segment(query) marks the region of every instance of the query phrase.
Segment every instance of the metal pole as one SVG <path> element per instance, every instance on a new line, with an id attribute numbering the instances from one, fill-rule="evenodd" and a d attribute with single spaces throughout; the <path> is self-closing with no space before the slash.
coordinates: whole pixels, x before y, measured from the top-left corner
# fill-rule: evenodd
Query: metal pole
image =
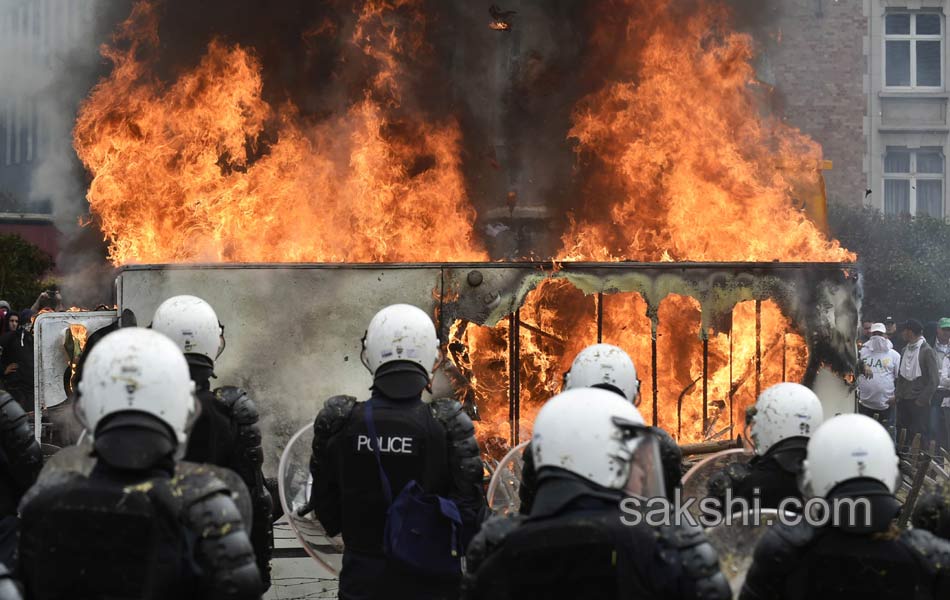
<path id="1" fill-rule="evenodd" d="M 514 351 L 516 359 L 515 381 L 514 392 L 514 427 L 513 431 L 514 445 L 520 444 L 520 308 L 514 312 L 514 318 L 516 327 L 515 330 L 517 333 L 514 337 Z"/>
<path id="2" fill-rule="evenodd" d="M 708 374 L 709 348 L 708 335 L 704 330 L 703 335 L 703 428 L 704 436 L 708 426 Z"/>
<path id="3" fill-rule="evenodd" d="M 657 362 L 657 335 L 656 331 L 657 323 L 651 321 L 652 338 L 651 343 L 652 378 L 653 392 L 653 410 L 652 425 L 657 427 L 658 421 L 658 385 Z"/>
<path id="4" fill-rule="evenodd" d="M 519 443 L 520 405 L 520 382 L 519 378 L 520 360 L 520 310 L 516 310 L 509 317 L 509 413 L 510 441 L 512 448 Z"/>
<path id="5" fill-rule="evenodd" d="M 599 292 L 597 295 L 597 301 L 596 305 L 597 315 L 597 343 L 602 343 L 603 335 L 603 293 Z"/>
<path id="6" fill-rule="evenodd" d="M 731 312 L 730 317 L 729 344 L 729 390 L 728 394 L 729 408 L 729 419 L 730 427 L 734 427 L 734 418 L 733 414 L 734 410 L 733 369 L 733 343 L 734 325 L 732 313 Z M 732 431 L 734 435 L 734 429 Z"/>
<path id="7" fill-rule="evenodd" d="M 761 300 L 755 300 L 755 313 L 756 317 L 755 328 L 756 341 L 755 346 L 755 371 L 756 375 L 755 382 L 755 397 L 757 399 L 761 391 Z"/>
<path id="8" fill-rule="evenodd" d="M 783 332 L 782 343 L 783 341 L 782 367 L 782 382 L 785 382 L 787 378 L 787 332 Z"/>

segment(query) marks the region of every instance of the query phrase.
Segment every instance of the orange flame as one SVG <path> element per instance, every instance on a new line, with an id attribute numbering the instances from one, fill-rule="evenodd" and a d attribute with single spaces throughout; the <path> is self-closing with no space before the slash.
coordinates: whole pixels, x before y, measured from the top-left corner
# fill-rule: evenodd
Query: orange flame
<path id="1" fill-rule="evenodd" d="M 396 8 L 421 4 L 413 0 L 364 4 L 352 41 L 377 62 L 379 70 L 364 98 L 323 122 L 308 122 L 291 103 L 273 107 L 262 98 L 261 64 L 251 52 L 239 46 L 213 41 L 198 66 L 167 85 L 151 75 L 151 65 L 143 58 L 159 44 L 154 3 L 141 1 L 103 54 L 114 63 L 112 74 L 98 84 L 82 107 L 75 128 L 75 150 L 93 176 L 87 198 L 110 245 L 109 256 L 114 263 L 207 261 L 230 262 L 486 260 L 487 256 L 471 235 L 475 214 L 468 203 L 460 166 L 460 132 L 456 122 L 430 122 L 424 115 L 396 120 L 387 113 L 400 102 L 398 63 L 406 52 L 419 51 L 419 43 L 407 47 L 379 21 Z"/>
<path id="2" fill-rule="evenodd" d="M 752 39 L 730 30 L 730 14 L 720 2 L 699 2 L 699 9 L 687 15 L 677 10 L 675 0 L 620 0 L 617 19 L 605 19 L 594 40 L 615 52 L 614 44 L 620 43 L 619 78 L 586 97 L 575 107 L 570 138 L 575 141 L 579 160 L 592 173 L 584 188 L 584 208 L 563 236 L 562 258 L 578 260 L 701 261 L 853 261 L 856 256 L 825 238 L 816 225 L 795 205 L 799 195 L 819 188 L 821 149 L 814 141 L 776 118 L 762 114 L 765 88 L 754 78 Z"/>
<path id="3" fill-rule="evenodd" d="M 414 65 L 430 54 L 423 0 L 367 0 L 361 3 L 348 45 L 375 68 L 356 97 L 327 118 L 307 117 L 288 100 L 277 106 L 264 99 L 261 61 L 247 48 L 214 40 L 196 66 L 167 83 L 156 78 L 152 56 L 159 45 L 155 0 L 140 0 L 103 53 L 113 64 L 112 73 L 98 84 L 80 110 L 74 133 L 76 151 L 93 177 L 88 193 L 91 210 L 108 241 L 112 262 L 479 261 L 489 257 L 472 231 L 476 216 L 465 191 L 459 123 L 406 108 L 407 85 Z M 589 43 L 591 52 L 583 73 L 599 78 L 576 106 L 568 137 L 575 144 L 581 185 L 578 205 L 552 265 L 571 260 L 710 261 L 853 261 L 855 256 L 827 237 L 807 215 L 821 213 L 821 148 L 800 132 L 766 113 L 768 89 L 755 80 L 752 39 L 732 31 L 729 12 L 720 0 L 696 0 L 687 10 L 674 0 L 608 0 Z M 742 303 L 735 308 L 730 332 L 702 332 L 698 303 L 688 297 L 670 296 L 660 304 L 656 327 L 656 373 L 652 361 L 654 328 L 639 294 L 625 293 L 603 296 L 603 341 L 620 345 L 632 355 L 641 375 L 644 416 L 657 421 L 685 442 L 740 432 L 741 412 L 768 383 L 801 378 L 808 356 L 804 341 L 774 303 Z M 510 391 L 509 335 L 517 335 L 521 439 L 528 437 L 535 412 L 556 391 L 577 350 L 596 340 L 595 301 L 563 280 L 542 282 L 525 300 L 517 333 L 504 321 L 492 328 L 457 322 L 451 328 L 449 355 L 468 381 L 459 392 L 475 399 L 482 411 L 479 434 L 491 453 L 506 446 L 511 435 L 507 402 Z M 341 31 L 327 21 L 304 34 L 305 42 Z M 510 25 L 496 20 L 489 26 L 502 31 Z"/>

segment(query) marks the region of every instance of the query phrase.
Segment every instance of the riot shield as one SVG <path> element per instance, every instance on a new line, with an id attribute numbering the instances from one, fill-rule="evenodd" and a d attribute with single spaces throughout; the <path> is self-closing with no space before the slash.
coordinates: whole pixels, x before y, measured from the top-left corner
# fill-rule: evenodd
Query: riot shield
<path id="1" fill-rule="evenodd" d="M 290 440 L 280 459 L 278 474 L 278 483 L 280 500 L 291 527 L 307 553 L 333 575 L 338 576 L 342 566 L 343 541 L 339 536 L 330 538 L 312 512 L 306 508 L 309 502 L 312 484 L 309 466 L 313 433 L 313 425 L 307 425 L 297 432 Z"/>
<path id="2" fill-rule="evenodd" d="M 696 502 L 691 505 L 690 511 L 695 516 L 699 517 L 699 501 L 708 496 L 707 485 L 712 477 L 732 464 L 739 463 L 746 463 L 755 455 L 747 450 L 735 448 L 710 455 L 696 464 L 683 476 L 681 485 L 683 502 L 689 498 L 695 498 Z"/>
<path id="3" fill-rule="evenodd" d="M 753 560 L 755 547 L 768 528 L 778 520 L 778 511 L 774 509 L 763 509 L 758 512 L 759 517 L 757 520 L 754 511 L 733 514 L 728 520 L 706 530 L 707 539 L 718 552 L 721 571 L 728 580 L 733 593 L 733 598 L 738 599 L 747 573 Z"/>
<path id="4" fill-rule="evenodd" d="M 523 452 L 530 441 L 526 441 L 519 444 L 509 451 L 497 465 L 490 481 L 487 493 L 487 500 L 489 508 L 496 515 L 518 514 L 520 506 L 519 490 L 522 478 Z"/>

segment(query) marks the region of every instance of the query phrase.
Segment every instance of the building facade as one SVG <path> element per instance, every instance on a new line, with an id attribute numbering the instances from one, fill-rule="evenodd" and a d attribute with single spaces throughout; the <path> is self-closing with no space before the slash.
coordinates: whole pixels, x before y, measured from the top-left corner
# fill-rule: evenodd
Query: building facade
<path id="1" fill-rule="evenodd" d="M 925 215 L 942 218 L 948 215 L 946 194 L 947 148 L 949 130 L 946 68 L 949 48 L 946 42 L 946 20 L 947 2 L 943 0 L 865 0 L 865 11 L 868 21 L 868 31 L 866 36 L 868 116 L 864 126 L 867 139 L 866 169 L 870 188 L 880 191 L 872 204 L 889 214 Z"/>

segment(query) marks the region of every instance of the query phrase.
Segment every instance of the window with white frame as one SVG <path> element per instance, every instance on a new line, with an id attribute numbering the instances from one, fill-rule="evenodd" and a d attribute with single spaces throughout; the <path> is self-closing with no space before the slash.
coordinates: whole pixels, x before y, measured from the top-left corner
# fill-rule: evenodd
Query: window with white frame
<path id="1" fill-rule="evenodd" d="M 893 215 L 908 214 L 918 216 L 944 217 L 943 185 L 944 181 L 944 154 L 940 148 L 923 148 L 911 150 L 906 148 L 888 147 L 884 159 L 884 213 Z"/>
<path id="2" fill-rule="evenodd" d="M 943 86 L 942 71 L 943 15 L 935 12 L 888 12 L 885 16 L 884 36 L 885 44 L 885 86 L 889 88 L 939 88 Z"/>

